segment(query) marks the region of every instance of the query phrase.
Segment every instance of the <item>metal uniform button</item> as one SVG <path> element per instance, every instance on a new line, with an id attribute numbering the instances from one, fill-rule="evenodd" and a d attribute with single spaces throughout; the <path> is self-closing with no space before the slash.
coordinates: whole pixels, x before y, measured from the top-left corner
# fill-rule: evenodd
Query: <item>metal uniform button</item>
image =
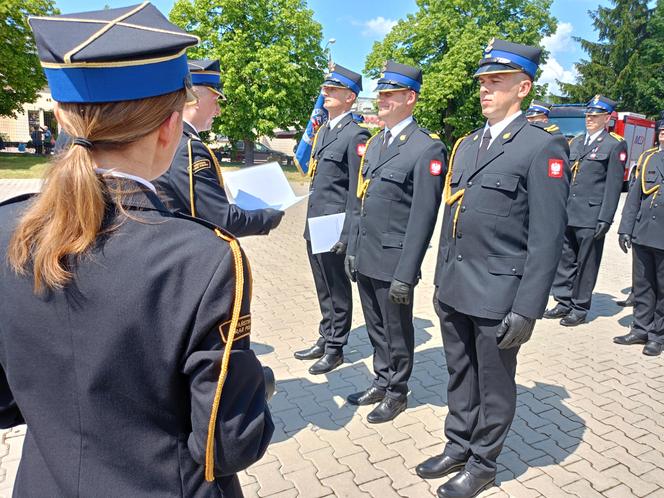
<path id="1" fill-rule="evenodd" d="M 467 206 L 463 205 L 461 207 L 461 212 L 465 212 L 466 211 L 466 207 Z"/>
<path id="2" fill-rule="evenodd" d="M 457 254 L 457 259 L 458 261 L 462 261 L 463 260 L 463 256 L 459 254 L 458 256 Z"/>
<path id="3" fill-rule="evenodd" d="M 513 268 L 511 269 L 512 273 L 516 274 L 517 271 L 516 268 Z"/>
<path id="4" fill-rule="evenodd" d="M 391 174 L 390 173 L 389 178 L 394 178 L 394 176 L 395 175 Z"/>
<path id="5" fill-rule="evenodd" d="M 653 214 L 652 219 L 655 220 L 656 218 L 655 214 L 654 216 Z"/>
<path id="6" fill-rule="evenodd" d="M 576 197 L 576 193 L 573 193 L 572 196 L 575 197 Z"/>
<path id="7" fill-rule="evenodd" d="M 501 184 L 500 181 L 496 181 L 496 184 L 495 184 L 498 188 Z"/>
<path id="8" fill-rule="evenodd" d="M 362 231 L 362 235 L 366 235 L 366 229 L 363 229 Z"/>
<path id="9" fill-rule="evenodd" d="M 472 181 L 468 181 L 467 186 L 467 187 L 471 188 L 469 187 L 472 187 L 473 183 Z"/>
<path id="10" fill-rule="evenodd" d="M 371 175 L 371 178 L 375 178 L 376 175 L 374 171 Z"/>
<path id="11" fill-rule="evenodd" d="M 462 234 L 461 232 L 457 232 L 457 238 L 460 238 L 458 239 L 462 238 Z"/>
<path id="12" fill-rule="evenodd" d="M 658 206 L 657 202 L 655 205 L 654 203 L 654 207 L 657 208 Z"/>

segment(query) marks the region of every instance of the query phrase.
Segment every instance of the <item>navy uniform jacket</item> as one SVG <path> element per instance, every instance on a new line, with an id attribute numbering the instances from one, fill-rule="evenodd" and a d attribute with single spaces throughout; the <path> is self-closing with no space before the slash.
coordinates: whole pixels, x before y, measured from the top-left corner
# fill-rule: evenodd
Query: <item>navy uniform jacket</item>
<path id="1" fill-rule="evenodd" d="M 384 281 L 398 280 L 413 285 L 418 281 L 421 265 L 434 229 L 439 208 L 446 166 L 446 148 L 437 137 L 422 129 L 413 121 L 395 138 L 380 157 L 380 150 L 384 132 L 380 132 L 367 145 L 362 171 L 362 181 L 368 183 L 360 200 L 359 214 L 355 216 L 349 246 L 349 254 L 356 256 L 357 271 L 368 277 Z"/>
<path id="2" fill-rule="evenodd" d="M 563 135 L 552 135 L 538 126 L 529 124 L 524 116 L 520 115 L 508 125 L 500 136 L 496 137 L 480 163 L 475 166 L 483 129 L 474 132 L 458 142 L 450 168 L 449 180 L 451 189 L 446 198 L 463 196 L 455 202 L 446 202 L 435 279 L 440 301 L 467 315 L 492 319 L 502 319 L 510 310 L 527 317 L 538 318 L 542 316 L 561 253 L 563 237 L 567 220 L 566 205 L 569 183 L 568 145 Z"/>
<path id="3" fill-rule="evenodd" d="M 618 233 L 631 235 L 634 243 L 664 251 L 664 210 L 662 186 L 664 182 L 664 152 L 655 149 L 644 153 L 639 161 L 641 165 L 638 177 L 631 185 L 623 211 Z"/>
<path id="4" fill-rule="evenodd" d="M 623 183 L 625 163 L 627 158 L 627 146 L 625 141 L 604 130 L 588 147 L 584 147 L 585 133 L 576 137 L 570 142 L 570 163 L 572 170 L 572 179 L 570 183 L 570 193 L 568 203 L 568 225 L 573 227 L 588 228 L 595 228 L 599 220 L 611 224 L 617 207 Z"/>
<path id="5" fill-rule="evenodd" d="M 364 146 L 370 134 L 366 129 L 361 127 L 353 121 L 352 114 L 347 114 L 333 129 L 329 129 L 326 124 L 319 132 L 316 141 L 316 146 L 312 153 L 312 160 L 317 162 L 310 186 L 310 192 L 307 218 L 347 212 L 341 236 L 339 241 L 348 244 L 350 227 L 353 217 L 352 209 L 356 205 L 354 198 L 356 194 L 359 166 L 364 150 Z M 305 239 L 309 241 L 309 228 L 306 222 L 304 234 Z"/>
<path id="6" fill-rule="evenodd" d="M 122 202 L 130 217 L 126 218 L 110 208 L 105 225 L 123 220 L 117 229 L 99 242 L 76 266 L 74 284 L 40 297 L 33 295 L 33 276 L 18 276 L 8 268 L 5 258 L 10 235 L 27 202 L 16 202 L 0 207 L 0 427 L 7 428 L 26 422 L 28 427 L 13 496 L 30 497 L 120 496 L 127 497 L 242 497 L 236 473 L 262 458 L 274 429 L 265 398 L 263 368 L 249 347 L 251 275 L 245 263 L 242 309 L 243 324 L 234 343 L 215 428 L 215 482 L 204 482 L 204 466 L 208 428 L 223 348 L 236 292 L 233 258 L 229 245 L 200 223 L 171 215 L 152 192 L 131 181 L 126 183 L 135 193 Z"/>
<path id="7" fill-rule="evenodd" d="M 234 204 L 230 204 L 223 186 L 223 178 L 216 159 L 200 138 L 194 128 L 185 122 L 181 140 L 170 168 L 166 173 L 153 182 L 162 201 L 169 209 L 207 220 L 239 237 L 253 235 L 269 234 L 271 224 L 270 218 L 265 210 L 243 210 Z M 189 164 L 193 165 L 194 213 L 191 208 Z M 191 145 L 191 157 L 188 149 Z"/>

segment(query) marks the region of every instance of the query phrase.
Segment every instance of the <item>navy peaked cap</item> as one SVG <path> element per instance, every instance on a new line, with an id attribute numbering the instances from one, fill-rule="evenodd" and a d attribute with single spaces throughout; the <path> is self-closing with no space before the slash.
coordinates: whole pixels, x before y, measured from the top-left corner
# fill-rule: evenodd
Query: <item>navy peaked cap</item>
<path id="1" fill-rule="evenodd" d="M 476 77 L 483 74 L 522 72 L 526 74 L 533 80 L 540 63 L 540 58 L 542 50 L 538 47 L 530 46 L 493 38 L 489 43 L 484 50 L 483 58 L 479 62 L 479 67 L 474 75 Z"/>
<path id="2" fill-rule="evenodd" d="M 330 72 L 326 75 L 322 86 L 344 87 L 350 89 L 357 95 L 362 91 L 362 75 L 337 64 L 331 65 Z"/>
<path id="3" fill-rule="evenodd" d="M 528 108 L 525 113 L 527 117 L 543 114 L 548 116 L 550 111 L 551 105 L 545 102 L 537 100 L 533 100 Z"/>
<path id="4" fill-rule="evenodd" d="M 47 17 L 29 17 L 29 23 L 34 33 L 39 58 L 44 69 L 54 100 L 61 102 L 94 103 L 133 100 L 167 94 L 190 86 L 186 49 L 197 44 L 199 40 L 171 23 L 157 8 L 148 2 L 133 6 Z"/>
<path id="5" fill-rule="evenodd" d="M 188 65 L 193 85 L 205 86 L 214 92 L 223 97 L 223 89 L 221 79 L 221 73 L 219 60 L 202 59 L 204 60 L 189 60 Z"/>
<path id="6" fill-rule="evenodd" d="M 383 92 L 409 89 L 419 93 L 422 85 L 422 72 L 419 68 L 398 63 L 391 60 L 386 62 L 376 88 L 376 91 Z"/>
<path id="7" fill-rule="evenodd" d="M 618 103 L 609 98 L 598 94 L 590 101 L 586 105 L 586 114 L 595 114 L 612 113 Z"/>

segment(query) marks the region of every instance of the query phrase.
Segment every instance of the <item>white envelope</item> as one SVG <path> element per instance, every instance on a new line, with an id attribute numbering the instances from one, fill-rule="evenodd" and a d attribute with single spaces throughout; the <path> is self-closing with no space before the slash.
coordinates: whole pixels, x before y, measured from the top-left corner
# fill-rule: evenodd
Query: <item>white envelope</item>
<path id="1" fill-rule="evenodd" d="M 230 202 L 246 210 L 253 210 L 267 208 L 274 208 L 282 211 L 301 201 L 309 195 L 296 196 L 286 178 L 280 165 L 276 161 L 262 165 L 247 167 L 236 171 L 224 172 L 224 185 Z"/>
<path id="2" fill-rule="evenodd" d="M 340 214 L 327 215 L 308 219 L 309 232 L 312 249 L 313 254 L 328 252 L 339 240 L 343 228 L 345 217 L 345 213 L 338 213 Z"/>

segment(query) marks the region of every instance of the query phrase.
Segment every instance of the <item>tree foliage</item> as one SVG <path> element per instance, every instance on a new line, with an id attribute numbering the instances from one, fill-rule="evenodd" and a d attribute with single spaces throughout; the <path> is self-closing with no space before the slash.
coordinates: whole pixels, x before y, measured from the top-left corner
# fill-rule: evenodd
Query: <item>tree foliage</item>
<path id="1" fill-rule="evenodd" d="M 417 65 L 423 69 L 423 86 L 415 114 L 420 124 L 433 130 L 442 132 L 449 142 L 473 129 L 483 122 L 479 101 L 478 85 L 472 76 L 488 42 L 493 36 L 523 44 L 538 45 L 542 37 L 555 32 L 556 22 L 549 12 L 551 0 L 417 0 L 418 11 L 399 21 L 383 41 L 375 43 L 365 63 L 365 70 L 370 76 L 377 78 L 385 60 L 392 59 L 402 63 Z"/>
<path id="2" fill-rule="evenodd" d="M 596 94 L 602 94 L 618 101 L 621 108 L 633 110 L 642 109 L 645 104 L 639 82 L 648 81 L 651 76 L 646 68 L 643 50 L 647 47 L 651 56 L 656 47 L 646 41 L 652 42 L 652 30 L 661 33 L 661 11 L 659 28 L 649 24 L 650 11 L 648 7 L 648 0 L 612 0 L 613 7 L 601 7 L 589 13 L 598 36 L 597 42 L 575 37 L 589 57 L 580 61 L 576 66 L 579 76 L 576 83 L 561 83 L 561 89 L 570 102 L 586 102 Z M 656 60 L 649 61 L 661 68 L 661 45 L 657 48 L 660 52 Z M 658 44 L 662 42 L 662 35 L 659 34 Z"/>
<path id="3" fill-rule="evenodd" d="M 0 72 L 0 116 L 9 116 L 13 115 L 22 108 L 23 104 L 35 101 L 38 93 L 45 85 L 46 81 L 38 59 L 33 36 L 27 21 L 27 15 L 50 15 L 56 12 L 53 0 L 0 0 L 0 59 L 1 63 Z"/>
<path id="4" fill-rule="evenodd" d="M 320 88 L 326 63 L 321 46 L 322 26 L 313 19 L 313 12 L 305 7 L 305 0 L 178 0 L 170 14 L 171 21 L 202 39 L 200 45 L 189 52 L 189 58 L 215 58 L 220 60 L 225 95 L 228 99 L 214 128 L 233 139 L 243 139 L 249 147 L 257 137 L 264 135 L 273 136 L 275 129 L 293 126 L 304 127 Z"/>

